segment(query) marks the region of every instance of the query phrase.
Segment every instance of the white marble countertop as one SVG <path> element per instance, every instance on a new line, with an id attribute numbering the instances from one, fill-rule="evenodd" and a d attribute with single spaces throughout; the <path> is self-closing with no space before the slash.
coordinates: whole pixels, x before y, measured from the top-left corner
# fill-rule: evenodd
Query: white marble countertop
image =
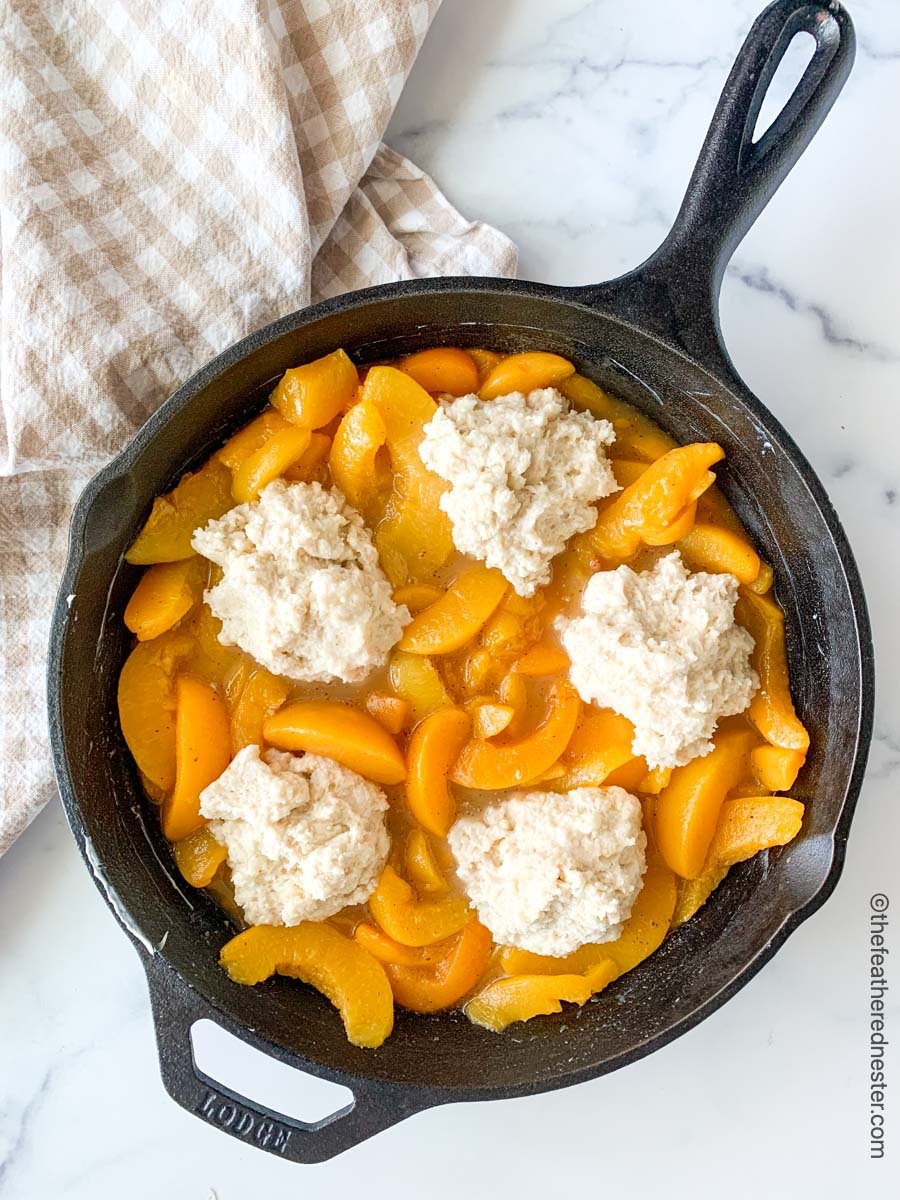
<path id="1" fill-rule="evenodd" d="M 876 736 L 843 876 L 833 897 L 738 996 L 693 1032 L 615 1076 L 532 1099 L 442 1109 L 417 1116 L 328 1165 L 297 1168 L 235 1142 L 184 1113 L 162 1092 L 142 968 L 84 871 L 57 805 L 46 811 L 0 864 L 0 1198 L 6 1200 L 278 1197 L 387 1196 L 558 1196 L 580 1186 L 633 1197 L 886 1196 L 900 1192 L 900 1091 L 888 1110 L 888 1155 L 869 1162 L 867 1121 L 869 896 L 893 891 L 893 951 L 900 964 L 900 804 L 900 687 L 899 676 L 900 516 L 900 161 L 894 129 L 900 108 L 900 8 L 890 0 L 849 0 L 860 38 L 856 69 L 825 126 L 735 256 L 725 282 L 721 314 L 728 347 L 744 379 L 796 437 L 825 482 L 847 529 L 866 581 L 880 667 Z M 521 246 L 521 276 L 568 284 L 603 280 L 639 262 L 659 242 L 672 220 L 719 90 L 761 0 L 631 0 L 445 0 L 396 113 L 388 139 L 434 175 L 462 210 L 504 228 Z M 257 1095 L 291 1106 L 304 1096 L 303 1078 L 274 1079 L 260 1070 Z M 890 1084 L 900 1090 L 900 971 L 891 1008 Z M 224 1050 L 215 1066 L 224 1082 L 246 1083 L 240 1055 Z"/>

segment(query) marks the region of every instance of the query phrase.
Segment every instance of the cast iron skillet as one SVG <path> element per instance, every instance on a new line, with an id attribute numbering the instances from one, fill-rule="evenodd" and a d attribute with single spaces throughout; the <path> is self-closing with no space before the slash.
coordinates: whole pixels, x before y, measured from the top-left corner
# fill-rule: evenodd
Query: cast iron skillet
<path id="1" fill-rule="evenodd" d="M 720 341 L 716 301 L 727 258 L 814 134 L 847 77 L 855 51 L 852 25 L 841 5 L 778 0 L 757 19 L 730 74 L 673 230 L 659 250 L 637 270 L 608 284 L 570 289 L 497 279 L 443 279 L 398 283 L 343 296 L 279 320 L 220 355 L 178 390 L 146 424 L 130 446 L 89 485 L 73 517 L 70 554 L 53 623 L 49 672 L 50 724 L 58 782 L 74 836 L 107 902 L 139 951 L 147 973 L 165 1086 L 181 1105 L 235 1136 L 297 1162 L 323 1161 L 421 1109 L 450 1102 L 525 1095 L 590 1079 L 634 1061 L 691 1028 L 732 996 L 830 894 L 838 878 L 869 745 L 874 685 L 870 632 L 860 579 L 839 520 L 812 469 L 787 433 L 738 378 Z M 720 482 L 776 574 L 778 596 L 786 611 L 795 699 L 813 744 L 797 793 L 809 803 L 802 835 L 781 853 L 760 856 L 731 873 L 712 901 L 653 956 L 582 1009 L 535 1020 L 502 1036 L 471 1026 L 459 1013 L 426 1017 L 399 1012 L 394 1036 L 374 1053 L 348 1045 L 335 1011 L 313 990 L 279 978 L 254 989 L 233 984 L 217 965 L 218 949 L 233 931 L 219 908 L 179 880 L 119 732 L 114 693 L 128 641 L 120 616 L 138 575 L 121 557 L 157 496 L 260 407 L 273 380 L 288 367 L 343 346 L 359 361 L 389 357 L 438 343 L 558 351 L 597 381 L 652 415 L 681 442 L 717 440 L 728 454 Z M 280 1060 L 351 1087 L 355 1103 L 311 1127 L 271 1112 L 203 1077 L 191 1059 L 190 1026 L 205 1016 Z M 802 30 L 816 38 L 815 56 L 782 113 L 758 142 L 750 140 L 763 97 L 790 39 Z"/>

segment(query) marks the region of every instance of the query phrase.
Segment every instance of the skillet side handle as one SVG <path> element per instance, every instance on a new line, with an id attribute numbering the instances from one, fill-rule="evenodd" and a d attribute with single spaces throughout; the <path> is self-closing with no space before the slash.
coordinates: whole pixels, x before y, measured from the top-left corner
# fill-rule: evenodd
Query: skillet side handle
<path id="1" fill-rule="evenodd" d="M 815 4 L 793 0 L 775 0 L 757 19 L 748 34 L 725 85 L 672 230 L 658 250 L 636 270 L 607 284 L 570 290 L 572 295 L 593 306 L 614 306 L 623 315 L 648 323 L 702 361 L 714 360 L 732 370 L 719 334 L 718 299 L 725 268 L 735 249 L 818 130 L 849 75 L 855 55 L 855 34 L 849 15 L 837 1 Z M 775 120 L 757 141 L 752 140 L 757 119 L 772 79 L 791 41 L 799 33 L 811 34 L 816 47 L 805 72 Z"/>
<path id="2" fill-rule="evenodd" d="M 318 1122 L 306 1123 L 276 1112 L 233 1091 L 199 1072 L 192 1050 L 191 1027 L 203 1017 L 221 1023 L 219 1016 L 157 955 L 145 961 L 162 1078 L 166 1091 L 182 1108 L 238 1140 L 293 1163 L 312 1164 L 327 1161 L 430 1105 L 412 1097 L 408 1091 L 388 1086 L 353 1082 L 353 1103 Z"/>

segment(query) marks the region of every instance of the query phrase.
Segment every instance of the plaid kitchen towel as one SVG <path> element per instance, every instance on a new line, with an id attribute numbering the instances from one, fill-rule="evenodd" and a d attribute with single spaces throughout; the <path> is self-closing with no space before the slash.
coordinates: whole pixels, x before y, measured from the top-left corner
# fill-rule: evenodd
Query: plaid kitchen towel
<path id="1" fill-rule="evenodd" d="M 0 528 L 0 854 L 53 794 L 45 723 L 43 675 L 50 613 L 64 558 L 69 512 L 85 480 L 122 446 L 171 390 L 205 361 L 255 328 L 312 301 L 358 287 L 428 274 L 513 274 L 516 250 L 498 231 L 463 219 L 422 172 L 379 140 L 440 0 L 16 0 L 5 0 L 0 19 Z"/>

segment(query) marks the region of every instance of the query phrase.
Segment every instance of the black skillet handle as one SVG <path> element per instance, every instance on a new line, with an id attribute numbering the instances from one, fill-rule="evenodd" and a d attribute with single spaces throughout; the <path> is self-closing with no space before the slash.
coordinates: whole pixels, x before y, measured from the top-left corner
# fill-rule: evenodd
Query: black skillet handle
<path id="1" fill-rule="evenodd" d="M 850 17 L 839 2 L 807 3 L 800 0 L 775 0 L 757 19 L 748 34 L 725 85 L 672 230 L 658 250 L 636 270 L 607 284 L 571 290 L 586 304 L 614 308 L 621 315 L 652 326 L 702 362 L 732 369 L 719 334 L 718 297 L 725 268 L 734 250 L 814 136 L 848 77 L 855 55 L 855 35 Z M 756 142 L 751 139 L 767 90 L 791 40 L 800 32 L 813 35 L 816 49 L 799 83 L 776 119 Z"/>
<path id="2" fill-rule="evenodd" d="M 163 1083 L 168 1093 L 182 1108 L 233 1137 L 288 1161 L 310 1165 L 328 1160 L 430 1105 L 403 1088 L 384 1085 L 353 1083 L 353 1103 L 318 1122 L 306 1123 L 273 1111 L 238 1094 L 200 1073 L 192 1052 L 191 1026 L 204 1017 L 220 1023 L 218 1015 L 157 955 L 145 961 Z"/>

